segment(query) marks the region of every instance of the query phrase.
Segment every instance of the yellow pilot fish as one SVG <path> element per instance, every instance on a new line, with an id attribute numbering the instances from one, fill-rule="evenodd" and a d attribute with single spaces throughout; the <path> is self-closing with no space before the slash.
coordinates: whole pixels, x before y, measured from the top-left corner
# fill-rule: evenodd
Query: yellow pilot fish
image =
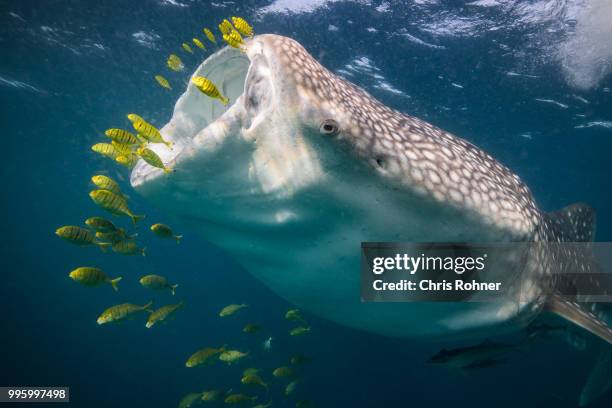
<path id="1" fill-rule="evenodd" d="M 112 192 L 120 196 L 124 196 L 117 182 L 107 176 L 103 175 L 93 175 L 91 180 L 98 188 L 107 190 Z"/>
<path id="2" fill-rule="evenodd" d="M 109 283 L 115 291 L 118 291 L 118 282 L 122 280 L 122 277 L 118 277 L 114 279 L 109 278 L 101 269 L 93 267 L 80 267 L 75 269 L 69 273 L 69 277 L 75 281 L 80 283 L 86 286 L 98 286 L 102 284 Z"/>
<path id="3" fill-rule="evenodd" d="M 290 332 L 289 334 L 292 336 L 301 336 L 307 334 L 311 332 L 311 328 L 310 327 L 300 326 L 299 327 L 293 328 Z"/>
<path id="4" fill-rule="evenodd" d="M 139 156 L 146 162 L 150 165 L 157 168 L 162 169 L 165 173 L 169 173 L 173 171 L 173 169 L 164 165 L 164 164 L 160 157 L 152 150 L 145 147 L 141 147 L 136 152 L 138 156 Z"/>
<path id="5" fill-rule="evenodd" d="M 120 153 L 112 144 L 106 143 L 96 143 L 98 144 L 94 144 L 91 148 L 94 152 L 98 153 L 103 156 L 108 158 L 115 159 L 120 155 Z"/>
<path id="6" fill-rule="evenodd" d="M 215 37 L 211 30 L 207 28 L 204 28 L 203 31 L 208 40 L 214 44 L 217 44 L 217 42 Z"/>
<path id="7" fill-rule="evenodd" d="M 108 190 L 100 189 L 91 191 L 89 195 L 95 203 L 110 213 L 117 215 L 124 215 L 130 217 L 134 224 L 139 220 L 144 218 L 144 216 L 133 214 L 128 207 L 125 198 L 114 193 Z"/>
<path id="8" fill-rule="evenodd" d="M 219 314 L 220 317 L 224 317 L 229 316 L 235 313 L 241 309 L 248 307 L 248 305 L 246 304 L 230 304 L 222 309 Z"/>
<path id="9" fill-rule="evenodd" d="M 100 247 L 100 249 L 104 250 L 104 248 L 107 244 L 100 242 L 96 240 L 94 234 L 88 229 L 77 226 L 62 226 L 55 231 L 56 235 L 65 240 L 76 245 L 84 246 L 91 245 L 96 245 Z"/>
<path id="10" fill-rule="evenodd" d="M 195 367 L 199 365 L 207 363 L 212 363 L 214 360 L 211 358 L 225 351 L 224 347 L 218 349 L 216 348 L 211 348 L 207 347 L 200 350 L 191 355 L 185 364 L 185 366 L 190 368 Z"/>
<path id="11" fill-rule="evenodd" d="M 232 30 L 234 29 L 231 23 L 226 19 L 224 19 L 218 26 L 221 33 L 225 35 L 226 34 L 228 34 Z"/>
<path id="12" fill-rule="evenodd" d="M 244 44 L 243 38 L 242 37 L 238 31 L 234 29 L 231 30 L 231 31 L 226 34 L 223 34 L 223 38 L 226 42 L 229 45 L 234 48 L 236 48 L 241 49 L 241 45 Z"/>
<path id="13" fill-rule="evenodd" d="M 182 43 L 182 48 L 187 52 L 193 54 L 193 51 L 191 47 L 186 43 Z"/>
<path id="14" fill-rule="evenodd" d="M 144 121 L 144 119 L 140 116 L 134 113 L 129 113 L 127 116 L 128 120 L 133 124 L 136 122 L 140 121 Z"/>
<path id="15" fill-rule="evenodd" d="M 151 313 L 147 322 L 145 326 L 149 329 L 157 323 L 165 320 L 172 315 L 185 304 L 181 302 L 177 304 L 167 305 L 162 307 L 156 310 Z"/>
<path id="16" fill-rule="evenodd" d="M 97 231 L 102 232 L 113 232 L 117 230 L 117 228 L 111 221 L 106 219 L 102 217 L 91 217 L 85 220 L 85 224 L 91 228 Z"/>
<path id="17" fill-rule="evenodd" d="M 156 223 L 158 224 L 155 224 L 150 227 L 151 231 L 159 237 L 162 238 L 172 238 L 176 240 L 178 244 L 179 243 L 183 236 L 181 235 L 175 235 L 171 228 L 168 226 L 164 224 Z"/>
<path id="18" fill-rule="evenodd" d="M 202 393 L 202 395 L 201 400 L 207 402 L 217 401 L 220 398 L 224 395 L 224 392 L 220 390 L 209 390 Z"/>
<path id="19" fill-rule="evenodd" d="M 122 144 L 115 141 L 111 141 L 112 146 L 119 152 L 120 156 L 116 156 L 118 157 L 123 156 L 128 156 L 132 154 L 132 151 L 135 145 L 126 144 Z M 138 142 L 138 143 L 142 143 L 140 139 L 137 135 L 136 138 Z"/>
<path id="20" fill-rule="evenodd" d="M 296 380 L 294 380 L 287 385 L 284 392 L 285 396 L 288 396 L 294 392 L 296 387 L 298 383 Z"/>
<path id="21" fill-rule="evenodd" d="M 120 164 L 128 168 L 133 168 L 137 162 L 139 158 L 136 154 L 131 153 L 128 155 L 121 155 L 116 158 L 115 161 Z"/>
<path id="22" fill-rule="evenodd" d="M 150 308 L 153 302 L 151 301 L 146 304 L 142 306 L 126 303 L 113 306 L 108 308 L 98 317 L 97 322 L 100 325 L 120 321 L 129 317 L 139 312 L 151 312 Z"/>
<path id="23" fill-rule="evenodd" d="M 268 390 L 268 384 L 264 382 L 260 376 L 256 374 L 246 374 L 248 375 L 244 375 L 241 379 L 241 383 L 247 385 L 257 385 L 262 387 Z"/>
<path id="24" fill-rule="evenodd" d="M 146 288 L 157 290 L 162 290 L 169 289 L 172 295 L 175 295 L 175 290 L 180 285 L 176 284 L 169 284 L 166 278 L 158 275 L 147 275 L 142 277 L 139 281 L 142 286 Z"/>
<path id="25" fill-rule="evenodd" d="M 273 370 L 273 376 L 278 377 L 290 377 L 293 375 L 293 371 L 291 368 L 284 366 L 277 368 Z"/>
<path id="26" fill-rule="evenodd" d="M 192 79 L 192 83 L 203 93 L 208 96 L 212 98 L 219 99 L 223 105 L 227 105 L 229 103 L 229 99 L 221 94 L 216 86 L 208 79 L 202 76 L 194 76 Z"/>
<path id="27" fill-rule="evenodd" d="M 155 75 L 155 77 L 154 77 L 158 84 L 164 88 L 168 89 L 172 89 L 169 82 L 164 76 L 160 75 Z"/>
<path id="28" fill-rule="evenodd" d="M 142 248 L 138 247 L 136 243 L 132 240 L 128 239 L 126 240 L 122 240 L 114 242 L 111 247 L 114 252 L 125 255 L 130 255 L 141 254 L 142 256 L 146 256 L 146 248 Z"/>
<path id="29" fill-rule="evenodd" d="M 237 404 L 241 405 L 250 402 L 257 400 L 258 397 L 256 396 L 251 397 L 243 394 L 232 394 L 228 396 L 224 399 L 225 404 Z"/>
<path id="30" fill-rule="evenodd" d="M 219 360 L 225 362 L 229 365 L 230 365 L 239 360 L 247 356 L 248 354 L 249 353 L 245 353 L 238 351 L 240 350 L 227 350 L 222 352 L 219 356 Z"/>
<path id="31" fill-rule="evenodd" d="M 247 21 L 242 18 L 233 16 L 234 17 L 231 17 L 234 27 L 244 36 L 253 37 L 253 30 L 251 26 L 247 23 Z"/>
<path id="32" fill-rule="evenodd" d="M 182 61 L 177 55 L 173 54 L 172 54 L 168 57 L 167 61 L 167 65 L 171 70 L 176 71 L 181 71 L 184 69 L 184 65 Z"/>
<path id="33" fill-rule="evenodd" d="M 129 119 L 131 115 L 135 119 L 131 120 L 134 128 L 138 133 L 141 136 L 151 143 L 164 143 L 167 147 L 172 148 L 172 142 L 165 141 L 157 128 L 145 120 L 141 118 L 137 115 L 131 113 L 128 117 Z"/>
<path id="34" fill-rule="evenodd" d="M 105 131 L 105 135 L 110 138 L 115 142 L 121 145 L 132 145 L 139 144 L 139 142 L 135 135 L 123 129 L 112 128 Z"/>
<path id="35" fill-rule="evenodd" d="M 203 50 L 206 50 L 206 48 L 202 42 L 197 38 L 193 38 L 192 41 L 197 47 Z"/>
<path id="36" fill-rule="evenodd" d="M 116 243 L 120 241 L 129 240 L 133 240 L 138 234 L 129 235 L 123 228 L 118 228 L 110 232 L 97 231 L 95 234 L 96 238 L 100 239 L 100 240 L 108 242 L 112 244 Z"/>
<path id="37" fill-rule="evenodd" d="M 190 393 L 188 394 L 187 394 L 181 399 L 179 403 L 178 408 L 190 408 L 196 405 L 201 401 L 202 393 Z"/>

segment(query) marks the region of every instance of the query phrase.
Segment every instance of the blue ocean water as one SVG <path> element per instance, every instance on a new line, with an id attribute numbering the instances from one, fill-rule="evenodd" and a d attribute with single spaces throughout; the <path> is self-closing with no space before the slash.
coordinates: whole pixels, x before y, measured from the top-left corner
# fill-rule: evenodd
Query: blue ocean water
<path id="1" fill-rule="evenodd" d="M 158 125 L 166 124 L 190 74 L 208 53 L 185 54 L 179 45 L 234 14 L 251 21 L 257 33 L 277 33 L 294 38 L 327 67 L 359 85 L 390 106 L 425 119 L 483 148 L 524 178 L 542 209 L 553 210 L 575 202 L 587 202 L 598 211 L 597 241 L 612 241 L 612 193 L 609 176 L 612 159 L 612 115 L 611 38 L 595 17 L 581 11 L 582 3 L 550 1 L 498 2 L 374 1 L 197 1 L 182 0 L 102 1 L 0 1 L 0 92 L 3 150 L 0 172 L 3 188 L 4 239 L 0 248 L 3 262 L 0 370 L 0 385 L 70 385 L 73 407 L 174 407 L 185 393 L 217 388 L 238 390 L 241 368 L 252 365 L 270 371 L 298 351 L 314 357 L 301 371 L 296 395 L 285 398 L 281 381 L 275 381 L 269 395 L 260 392 L 259 403 L 273 399 L 273 406 L 295 406 L 295 401 L 308 399 L 320 407 L 479 406 L 576 406 L 582 386 L 597 357 L 601 344 L 591 338 L 586 351 L 575 350 L 559 339 L 540 343 L 531 350 L 511 356 L 504 365 L 465 374 L 426 365 L 427 357 L 443 348 L 466 344 L 385 338 L 348 329 L 306 314 L 314 334 L 299 339 L 289 337 L 283 315 L 290 306 L 215 247 L 183 225 L 157 211 L 128 186 L 129 172 L 94 154 L 90 148 L 108 127 L 125 126 L 125 114 L 135 111 Z M 77 248 L 59 240 L 53 232 L 61 225 L 80 225 L 88 216 L 104 214 L 89 199 L 90 177 L 102 171 L 120 181 L 135 212 L 147 214 L 147 223 L 137 229 L 148 249 L 146 258 L 103 254 L 96 248 Z M 156 305 L 185 300 L 185 306 L 170 323 L 147 330 L 142 319 L 98 327 L 96 318 L 106 307 L 123 302 L 143 304 L 152 299 Z M 225 345 L 252 352 L 243 366 L 186 368 L 183 363 L 196 349 Z M 82 265 L 100 266 L 111 275 L 124 276 L 117 295 L 108 287 L 86 289 L 67 278 L 68 271 Z M 148 291 L 138 285 L 140 275 L 158 273 L 180 284 L 176 296 Z M 148 222 L 166 222 L 186 237 L 180 245 L 156 239 L 147 229 Z M 233 318 L 220 319 L 217 312 L 228 303 L 247 303 L 251 306 Z M 180 75 L 165 69 L 165 60 L 171 51 L 180 55 L 187 67 Z M 158 86 L 152 76 L 161 72 L 175 85 L 170 93 Z M 248 336 L 240 331 L 248 321 L 263 325 L 262 333 Z M 591 406 L 608 408 L 612 403 L 610 393 Z M 269 335 L 274 338 L 271 352 L 263 352 L 262 343 Z M 582 35 L 587 43 L 572 41 Z"/>

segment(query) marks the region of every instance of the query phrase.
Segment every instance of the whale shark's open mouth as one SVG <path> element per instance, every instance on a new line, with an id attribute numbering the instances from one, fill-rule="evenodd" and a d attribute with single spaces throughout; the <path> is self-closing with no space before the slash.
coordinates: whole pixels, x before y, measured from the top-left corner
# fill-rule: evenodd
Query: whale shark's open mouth
<path id="1" fill-rule="evenodd" d="M 251 62 L 245 54 L 235 49 L 226 47 L 213 55 L 200 65 L 192 76 L 203 76 L 211 80 L 218 88 L 223 95 L 227 96 L 230 101 L 226 107 L 218 100 L 206 96 L 190 82 L 185 92 L 176 103 L 172 118 L 161 130 L 165 139 L 174 143 L 173 149 L 169 149 L 162 145 L 153 145 L 152 147 L 165 163 L 175 167 L 183 160 L 188 160 L 196 154 L 198 149 L 207 150 L 214 150 L 215 142 L 220 143 L 226 138 L 228 133 L 237 131 L 242 127 L 242 123 L 246 118 L 246 110 L 244 104 L 245 81 Z M 162 182 L 163 173 L 141 161 L 132 172 L 131 181 L 134 187 L 138 189 L 149 183 Z M 178 168 L 178 177 L 183 172 Z"/>
<path id="2" fill-rule="evenodd" d="M 315 152 L 304 139 L 306 125 L 313 113 L 305 99 L 309 96 L 295 88 L 300 86 L 294 77 L 284 71 L 292 66 L 280 61 L 282 47 L 270 46 L 276 36 L 259 36 L 247 42 L 246 53 L 227 47 L 212 55 L 194 72 L 192 76 L 203 76 L 211 80 L 230 101 L 226 107 L 218 100 L 206 96 L 191 83 L 177 102 L 171 121 L 160 130 L 164 137 L 175 144 L 173 150 L 159 144 L 152 147 L 166 164 L 175 169 L 175 173 L 169 176 L 141 161 L 133 168 L 131 184 L 145 195 L 150 195 L 153 190 L 167 190 L 170 184 L 175 192 L 189 190 L 197 183 L 199 187 L 191 192 L 205 192 L 212 200 L 216 197 L 257 192 L 263 194 L 288 195 L 322 175 Z M 206 185 L 207 180 L 215 180 L 211 185 Z"/>

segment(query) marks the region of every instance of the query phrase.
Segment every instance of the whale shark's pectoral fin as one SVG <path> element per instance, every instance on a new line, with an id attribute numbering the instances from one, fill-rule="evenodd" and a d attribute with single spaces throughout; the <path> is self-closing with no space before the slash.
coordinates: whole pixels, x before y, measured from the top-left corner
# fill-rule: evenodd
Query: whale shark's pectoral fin
<path id="1" fill-rule="evenodd" d="M 586 308 L 590 303 L 579 304 L 575 301 L 576 295 L 593 295 L 589 291 L 595 287 L 604 292 L 607 285 L 608 274 L 603 273 L 593 256 L 591 242 L 595 236 L 595 210 L 586 204 L 579 203 L 570 205 L 558 211 L 545 214 L 547 233 L 546 241 L 552 243 L 550 247 L 553 251 L 558 262 L 558 270 L 553 278 L 554 282 L 553 293 L 548 300 L 545 306 L 548 311 L 556 314 L 612 344 L 612 330 L 607 323 L 592 313 Z M 587 301 L 589 296 L 582 296 Z"/>
<path id="2" fill-rule="evenodd" d="M 545 218 L 550 236 L 546 240 L 552 242 L 559 262 L 559 270 L 554 277 L 555 282 L 552 296 L 547 300 L 546 309 L 585 329 L 612 345 L 612 330 L 607 323 L 589 311 L 585 304 L 579 304 L 573 300 L 581 295 L 587 301 L 594 288 L 599 292 L 605 292 L 607 275 L 603 273 L 599 265 L 594 259 L 590 242 L 595 238 L 595 212 L 589 205 L 578 203 L 566 207 L 558 211 L 545 214 Z"/>
<path id="3" fill-rule="evenodd" d="M 568 300 L 558 295 L 553 295 L 548 301 L 546 308 L 549 311 L 558 315 L 579 326 L 604 340 L 610 344 L 612 344 L 612 329 L 608 326 L 606 322 L 600 319 L 585 308 L 577 303 Z"/>
<path id="4" fill-rule="evenodd" d="M 559 242 L 589 242 L 594 241 L 596 220 L 596 214 L 594 209 L 587 204 L 579 203 L 575 203 L 556 211 L 545 214 L 547 221 L 553 225 L 556 238 L 560 240 Z"/>

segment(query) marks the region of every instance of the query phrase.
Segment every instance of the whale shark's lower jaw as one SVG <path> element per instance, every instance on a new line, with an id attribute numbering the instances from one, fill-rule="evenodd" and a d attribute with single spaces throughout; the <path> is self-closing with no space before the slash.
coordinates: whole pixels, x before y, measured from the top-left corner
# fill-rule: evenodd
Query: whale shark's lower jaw
<path id="1" fill-rule="evenodd" d="M 226 47 L 210 57 L 193 73 L 211 79 L 231 102 L 227 107 L 208 97 L 190 84 L 176 104 L 172 119 L 161 130 L 163 137 L 175 143 L 172 150 L 160 144 L 152 147 L 175 172 L 167 175 L 140 160 L 132 172 L 131 182 L 135 189 L 165 211 L 193 226 L 206 238 L 222 248 L 279 295 L 305 309 L 348 326 L 392 336 L 466 336 L 523 324 L 539 310 L 540 294 L 535 290 L 531 299 L 519 305 L 512 301 L 489 304 L 467 303 L 423 303 L 399 304 L 361 303 L 359 286 L 360 242 L 368 241 L 426 242 L 437 241 L 483 242 L 531 239 L 539 221 L 539 213 L 527 188 L 507 169 L 470 144 L 421 121 L 389 109 L 357 87 L 333 75 L 314 60 L 295 40 L 266 34 L 248 41 L 245 53 Z"/>

